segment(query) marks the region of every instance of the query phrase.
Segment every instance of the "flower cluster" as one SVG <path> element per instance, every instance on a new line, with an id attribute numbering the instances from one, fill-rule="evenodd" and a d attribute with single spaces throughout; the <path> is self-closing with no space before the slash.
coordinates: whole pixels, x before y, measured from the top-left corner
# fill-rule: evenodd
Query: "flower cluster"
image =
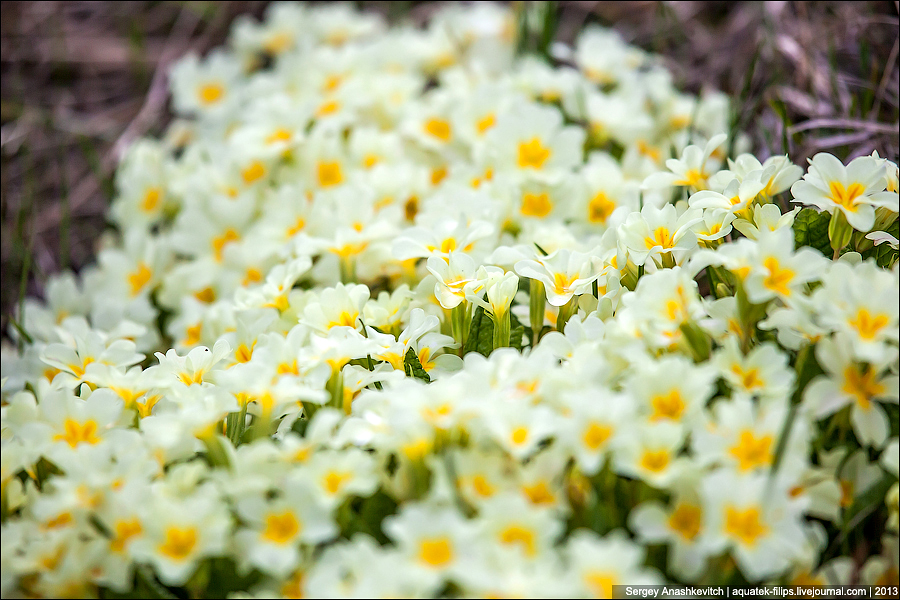
<path id="1" fill-rule="evenodd" d="M 517 54 L 515 13 L 492 4 L 442 7 L 424 28 L 394 26 L 340 4 L 273 4 L 265 22 L 238 21 L 226 50 L 182 59 L 169 74 L 176 119 L 162 140 L 140 140 L 119 167 L 110 217 L 117 231 L 103 240 L 96 266 L 50 279 L 45 301 L 26 300 L 2 353 L 2 594 L 67 597 L 115 593 L 184 597 L 529 596 L 609 597 L 616 583 L 896 583 L 898 570 L 898 165 L 873 154 L 843 164 L 830 154 L 815 155 L 806 172 L 783 155 L 758 161 L 738 134 L 728 138 L 729 102 L 722 94 L 680 94 L 657 58 L 627 45 L 613 31 L 588 27 L 573 48 L 555 48 L 556 62 Z M 865 535 L 862 554 L 847 549 Z"/>

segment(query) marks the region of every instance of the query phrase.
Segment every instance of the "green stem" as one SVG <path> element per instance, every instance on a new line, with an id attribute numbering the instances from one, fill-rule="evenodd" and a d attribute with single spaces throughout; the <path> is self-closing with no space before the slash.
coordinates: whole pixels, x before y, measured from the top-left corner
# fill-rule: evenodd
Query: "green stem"
<path id="1" fill-rule="evenodd" d="M 531 279 L 529 289 L 529 300 L 530 298 L 529 313 L 530 325 L 533 333 L 532 346 L 536 346 L 540 339 L 543 327 L 546 302 L 546 294 L 544 285 L 540 280 Z"/>
<path id="2" fill-rule="evenodd" d="M 208 459 L 213 467 L 220 467 L 230 468 L 230 461 L 227 453 L 224 447 L 223 437 L 217 434 L 214 434 L 209 436 L 205 436 L 202 441 L 206 448 Z"/>
<path id="3" fill-rule="evenodd" d="M 709 358 L 711 351 L 711 339 L 697 324 L 691 321 L 680 324 L 680 329 L 687 343 L 695 362 L 700 363 L 705 361 Z"/>
<path id="4" fill-rule="evenodd" d="M 566 324 L 570 318 L 574 315 L 577 310 L 578 302 L 578 296 L 574 296 L 565 304 L 559 308 L 556 327 L 559 332 L 563 332 Z"/>
<path id="5" fill-rule="evenodd" d="M 471 318 L 470 313 L 470 302 L 464 301 L 457 306 L 451 309 L 451 328 L 452 336 L 460 345 L 458 351 L 460 358 L 464 355 L 466 342 L 468 338 Z"/>
<path id="6" fill-rule="evenodd" d="M 831 246 L 834 251 L 833 260 L 838 260 L 842 249 L 848 245 L 852 237 L 853 229 L 847 221 L 845 216 L 842 210 L 836 208 L 832 214 L 828 229 Z"/>
<path id="7" fill-rule="evenodd" d="M 355 258 L 352 256 L 343 257 L 339 257 L 340 273 L 340 281 L 345 284 L 355 282 L 356 280 L 356 265 Z"/>
<path id="8" fill-rule="evenodd" d="M 342 370 L 333 372 L 326 385 L 326 389 L 330 396 L 328 406 L 340 409 L 343 407 L 343 377 Z"/>
<path id="9" fill-rule="evenodd" d="M 498 316 L 492 314 L 492 318 L 494 322 L 493 335 L 493 348 L 509 347 L 510 343 L 510 314 L 508 309 Z"/>

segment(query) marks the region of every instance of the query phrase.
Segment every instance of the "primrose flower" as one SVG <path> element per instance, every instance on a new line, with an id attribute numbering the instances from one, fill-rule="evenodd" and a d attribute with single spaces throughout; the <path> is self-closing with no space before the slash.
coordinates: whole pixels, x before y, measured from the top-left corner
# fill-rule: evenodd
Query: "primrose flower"
<path id="1" fill-rule="evenodd" d="M 410 258 L 427 257 L 435 255 L 447 258 L 452 250 L 471 254 L 477 242 L 493 233 L 493 226 L 485 221 L 476 221 L 470 222 L 462 216 L 458 221 L 442 220 L 432 224 L 428 227 L 420 226 L 407 229 L 404 234 L 394 239 L 392 255 L 399 260 L 405 260 Z"/>
<path id="2" fill-rule="evenodd" d="M 685 427 L 669 422 L 652 423 L 635 427 L 635 435 L 630 438 L 621 438 L 621 444 L 615 451 L 613 462 L 614 468 L 617 473 L 638 478 L 654 487 L 666 487 L 683 474 L 688 465 L 688 459 L 678 456 L 679 450 L 683 443 L 685 435 Z"/>
<path id="3" fill-rule="evenodd" d="M 190 55 L 176 64 L 170 72 L 173 97 L 176 110 L 183 113 L 207 112 L 220 114 L 229 110 L 236 100 L 239 93 L 237 82 L 240 75 L 241 67 L 239 63 L 223 52 L 214 52 L 201 64 L 196 55 Z"/>
<path id="4" fill-rule="evenodd" d="M 729 182 L 736 179 L 742 186 L 746 182 L 751 182 L 754 187 L 761 186 L 759 192 L 767 198 L 771 198 L 788 189 L 803 175 L 803 170 L 798 166 L 794 165 L 786 155 L 769 157 L 762 163 L 754 156 L 750 154 L 742 154 L 733 160 L 729 158 L 727 162 L 729 168 L 714 174 L 710 179 L 711 183 Z"/>
<path id="5" fill-rule="evenodd" d="M 541 257 L 536 260 L 520 260 L 515 265 L 515 271 L 521 276 L 540 281 L 544 286 L 548 302 L 553 306 L 562 306 L 570 301 L 575 294 L 579 295 L 590 291 L 591 283 L 599 277 L 600 273 L 594 273 L 593 263 L 589 254 L 561 249 L 549 255 Z"/>
<path id="6" fill-rule="evenodd" d="M 220 554 L 225 551 L 227 537 L 232 522 L 224 504 L 209 487 L 204 487 L 195 494 L 176 500 L 163 495 L 155 495 L 151 504 L 151 515 L 141 524 L 146 533 L 132 542 L 132 551 L 136 558 L 151 563 L 162 581 L 170 586 L 184 583 L 193 573 L 202 558 Z"/>
<path id="7" fill-rule="evenodd" d="M 818 153 L 810 161 L 810 167 L 803 180 L 796 183 L 790 188 L 796 202 L 815 206 L 830 213 L 840 210 L 854 229 L 865 232 L 871 231 L 875 222 L 875 208 L 880 207 L 891 207 L 897 211 L 897 193 L 886 191 L 885 166 L 871 157 L 866 156 L 856 158 L 845 167 L 838 159 L 828 153 Z"/>
<path id="8" fill-rule="evenodd" d="M 309 302 L 304 309 L 302 323 L 322 333 L 327 333 L 335 327 L 348 327 L 360 330 L 359 318 L 368 299 L 370 294 L 368 287 L 360 284 L 351 284 L 347 285 L 339 283 L 333 288 L 327 288 L 320 293 L 318 300 Z"/>
<path id="9" fill-rule="evenodd" d="M 749 578 L 758 579 L 776 575 L 786 570 L 792 559 L 802 551 L 803 532 L 799 515 L 803 505 L 792 501 L 783 483 L 776 481 L 774 488 L 768 484 L 768 474 L 740 475 L 727 470 L 719 470 L 703 478 L 701 485 L 701 497 L 704 507 L 703 526 L 713 552 L 729 549 L 742 572 Z"/>
<path id="10" fill-rule="evenodd" d="M 594 533 L 584 529 L 579 529 L 569 537 L 565 550 L 569 563 L 570 574 L 576 581 L 581 595 L 593 598 L 613 598 L 613 586 L 627 583 L 633 585 L 656 585 L 661 581 L 659 574 L 653 570 L 643 567 L 644 549 L 629 540 L 623 531 L 617 530 L 601 538 Z"/>
<path id="11" fill-rule="evenodd" d="M 733 223 L 733 227 L 750 239 L 754 240 L 758 239 L 761 231 L 775 231 L 776 229 L 789 228 L 793 225 L 795 217 L 800 208 L 798 207 L 788 213 L 782 214 L 778 206 L 773 204 L 767 204 L 763 205 L 755 205 L 752 211 L 752 219 L 736 219 Z"/>
<path id="12" fill-rule="evenodd" d="M 660 209 L 646 204 L 639 213 L 630 213 L 618 230 L 620 241 L 628 251 L 630 260 L 639 266 L 646 264 L 649 258 L 664 266 L 672 266 L 682 264 L 692 249 L 697 248 L 697 238 L 692 228 L 702 221 L 702 212 L 698 209 L 691 209 L 678 213 L 676 207 L 669 204 Z"/>
<path id="13" fill-rule="evenodd" d="M 577 128 L 563 125 L 562 118 L 557 110 L 529 103 L 523 103 L 513 107 L 508 111 L 498 116 L 496 125 L 486 135 L 485 144 L 497 157 L 496 164 L 498 169 L 510 169 L 521 176 L 538 176 L 551 177 L 571 169 L 580 162 L 584 136 L 584 132 Z"/>
<path id="14" fill-rule="evenodd" d="M 667 159 L 666 166 L 670 169 L 668 173 L 660 172 L 645 178 L 642 187 L 649 190 L 677 186 L 684 186 L 696 192 L 708 188 L 708 179 L 714 170 L 713 164 L 710 160 L 714 152 L 727 140 L 727 134 L 718 134 L 709 139 L 704 148 L 694 145 L 690 145 L 685 148 L 680 159 Z"/>
<path id="15" fill-rule="evenodd" d="M 724 340 L 722 349 L 713 357 L 712 362 L 718 368 L 721 375 L 736 393 L 766 400 L 780 400 L 789 395 L 795 380 L 794 371 L 787 366 L 787 357 L 774 344 L 766 343 L 758 345 L 746 355 L 741 352 L 738 339 L 734 336 L 730 336 Z"/>
<path id="16" fill-rule="evenodd" d="M 276 499 L 267 499 L 256 495 L 243 498 L 237 504 L 239 514 L 248 527 L 236 533 L 235 540 L 246 563 L 246 569 L 253 567 L 278 577 L 284 577 L 290 574 L 300 562 L 299 542 L 313 545 L 328 540 L 338 532 L 326 509 L 317 502 L 312 491 L 299 481 L 291 480 L 286 483 L 282 495 Z"/>
<path id="17" fill-rule="evenodd" d="M 743 213 L 750 205 L 764 187 L 763 183 L 753 179 L 747 179 L 740 181 L 733 179 L 721 193 L 710 190 L 702 190 L 690 196 L 689 204 L 692 208 L 715 209 L 723 209 L 732 213 Z"/>
<path id="18" fill-rule="evenodd" d="M 650 422 L 663 422 L 688 423 L 695 418 L 713 392 L 714 371 L 706 367 L 695 367 L 691 360 L 680 356 L 663 357 L 657 361 L 647 361 L 636 367 L 626 381 L 626 388 L 633 400 L 637 401 L 640 413 L 645 414 Z M 666 373 L 679 373 L 679 377 L 674 379 L 667 377 Z"/>
<path id="19" fill-rule="evenodd" d="M 443 308 L 448 309 L 455 308 L 466 299 L 467 290 L 476 293 L 480 291 L 481 287 L 476 278 L 476 268 L 474 260 L 468 255 L 464 253 L 450 251 L 446 260 L 438 256 L 431 256 L 427 262 L 427 269 L 437 280 L 434 287 L 434 293 Z"/>
<path id="20" fill-rule="evenodd" d="M 100 444 L 104 438 L 116 425 L 122 412 L 123 402 L 115 392 L 107 389 L 99 389 L 82 399 L 65 389 L 48 390 L 39 398 L 37 419 L 25 424 L 22 431 L 23 437 L 40 448 L 65 444 L 72 450 L 83 444 L 92 445 Z"/>
<path id="21" fill-rule="evenodd" d="M 500 545 L 518 552 L 528 560 L 535 560 L 548 553 L 561 532 L 561 523 L 556 520 L 548 508 L 536 507 L 517 494 L 506 493 L 497 495 L 484 502 L 479 508 L 479 522 L 482 537 L 491 543 Z"/>
<path id="22" fill-rule="evenodd" d="M 704 533 L 704 508 L 696 494 L 682 492 L 669 507 L 655 501 L 642 503 L 631 512 L 628 519 L 632 529 L 636 530 L 641 540 L 653 543 L 668 542 L 670 550 L 673 554 L 672 563 L 688 581 L 696 580 L 702 573 L 712 552 Z"/>
<path id="23" fill-rule="evenodd" d="M 761 231 L 757 242 L 750 272 L 743 281 L 747 295 L 751 302 L 758 304 L 777 297 L 787 302 L 798 296 L 805 284 L 820 278 L 826 260 L 819 252 L 805 247 L 794 252 L 792 231 L 785 227 L 771 232 Z"/>
<path id="24" fill-rule="evenodd" d="M 881 447 L 887 440 L 889 433 L 888 418 L 884 410 L 876 400 L 898 403 L 898 377 L 885 370 L 889 365 L 895 363 L 897 355 L 896 347 L 879 360 L 870 362 L 860 362 L 850 352 L 844 335 L 839 334 L 833 339 L 824 339 L 816 345 L 816 356 L 827 375 L 815 379 L 804 392 L 804 403 L 812 416 L 820 418 L 830 415 L 847 405 L 851 405 L 851 423 L 860 441 L 867 445 Z"/>
<path id="25" fill-rule="evenodd" d="M 713 404 L 710 417 L 702 425 L 698 423 L 693 433 L 692 441 L 699 463 L 726 466 L 739 473 L 768 472 L 772 465 L 788 409 L 782 404 L 754 405 L 748 397 L 738 397 L 733 402 Z M 803 452 L 807 427 L 798 420 L 795 424 L 782 457 L 780 473 L 797 473 L 807 465 Z"/>
<path id="26" fill-rule="evenodd" d="M 476 292 L 469 290 L 466 295 L 467 300 L 479 306 L 492 315 L 495 321 L 499 320 L 508 312 L 514 297 L 518 290 L 518 277 L 513 273 L 487 273 L 483 286 Z M 487 296 L 487 303 L 482 299 L 480 290 L 484 290 Z"/>
<path id="27" fill-rule="evenodd" d="M 184 356 L 180 356 L 174 349 L 168 350 L 165 355 L 157 351 L 156 356 L 159 361 L 158 370 L 162 376 L 160 381 L 165 381 L 165 385 L 172 386 L 180 384 L 184 386 L 201 385 L 205 382 L 205 378 L 209 376 L 231 352 L 231 348 L 226 340 L 218 340 L 211 352 L 209 348 L 202 346 L 195 348 Z"/>
<path id="28" fill-rule="evenodd" d="M 852 344 L 853 352 L 859 359 L 874 362 L 882 362 L 888 351 L 886 345 L 896 344 L 900 336 L 898 325 L 900 318 L 900 294 L 896 272 L 882 270 L 870 261 L 854 266 L 839 260 L 823 278 L 823 285 L 813 293 L 812 301 L 822 326 L 845 335 L 842 339 Z"/>
<path id="29" fill-rule="evenodd" d="M 385 519 L 384 529 L 388 536 L 397 544 L 402 555 L 407 558 L 409 567 L 425 574 L 429 579 L 437 582 L 456 575 L 463 574 L 466 569 L 477 568 L 477 560 L 478 546 L 475 542 L 476 531 L 473 524 L 464 519 L 453 507 L 442 507 L 425 504 L 404 506 L 398 514 Z"/>

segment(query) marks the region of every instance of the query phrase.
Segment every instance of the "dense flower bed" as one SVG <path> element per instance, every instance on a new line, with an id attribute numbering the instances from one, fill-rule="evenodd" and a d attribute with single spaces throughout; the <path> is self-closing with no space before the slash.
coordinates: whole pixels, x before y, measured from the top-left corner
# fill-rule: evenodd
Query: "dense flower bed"
<path id="1" fill-rule="evenodd" d="M 728 129 L 733 121 L 726 96 L 679 94 L 659 61 L 601 28 L 586 28 L 574 48 L 554 47 L 554 61 L 515 54 L 516 17 L 505 8 L 482 4 L 441 9 L 424 29 L 394 27 L 342 5 L 274 5 L 265 22 L 236 23 L 228 49 L 180 61 L 170 74 L 176 120 L 162 140 L 139 140 L 119 167 L 109 233 L 93 268 L 52 278 L 45 302 L 27 300 L 2 355 L 2 595 L 261 596 L 608 596 L 616 583 L 893 582 L 897 581 L 898 373 L 897 165 L 873 154 L 844 163 L 827 153 L 815 156 L 805 171 L 784 155 L 757 160 Z"/>

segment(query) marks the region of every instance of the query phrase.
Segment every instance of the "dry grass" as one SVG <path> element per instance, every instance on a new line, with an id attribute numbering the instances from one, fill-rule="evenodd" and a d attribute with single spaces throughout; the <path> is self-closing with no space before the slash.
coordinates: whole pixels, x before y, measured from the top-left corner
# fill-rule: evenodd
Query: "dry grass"
<path id="1" fill-rule="evenodd" d="M 113 191 L 110 179 L 122 149 L 137 136 L 159 133 L 167 121 L 165 66 L 189 50 L 204 51 L 223 42 L 232 19 L 242 13 L 262 14 L 266 2 L 183 3 L 179 2 L 4 2 L 0 46 L 2 50 L 2 301 L 2 331 L 6 333 L 10 315 L 22 294 L 40 295 L 46 277 L 66 267 L 78 269 L 93 260 L 96 240 L 105 227 L 104 215 Z M 595 22 L 613 26 L 629 41 L 665 56 L 681 87 L 696 92 L 705 86 L 722 89 L 737 98 L 734 125 L 750 134 L 758 157 L 787 152 L 797 163 L 819 151 L 830 151 L 844 158 L 873 152 L 898 160 L 898 2 L 787 2 L 775 3 L 709 2 L 560 2 L 558 38 L 571 41 L 585 24 Z M 415 20 L 431 11 L 429 3 L 361 2 L 364 8 L 394 16 L 410 11 Z"/>

